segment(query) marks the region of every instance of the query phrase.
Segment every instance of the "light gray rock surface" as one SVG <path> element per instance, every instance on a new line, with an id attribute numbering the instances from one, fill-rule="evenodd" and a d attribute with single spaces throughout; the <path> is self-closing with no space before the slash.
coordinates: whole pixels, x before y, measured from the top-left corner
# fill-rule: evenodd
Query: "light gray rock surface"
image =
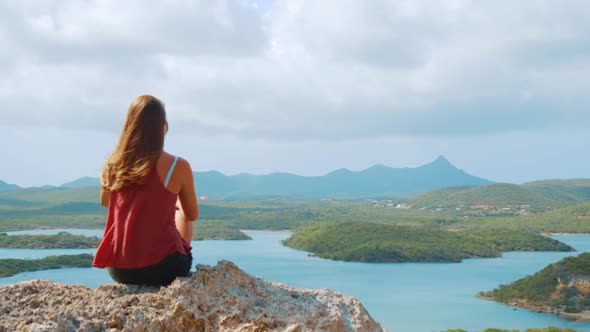
<path id="1" fill-rule="evenodd" d="M 0 331 L 223 331 L 386 331 L 383 327 L 373 319 L 358 300 L 327 289 L 317 290 L 304 290 L 250 276 L 228 261 L 221 261 L 214 267 L 198 265 L 197 272 L 188 277 L 175 280 L 170 286 L 160 288 L 122 285 L 118 284 L 104 285 L 94 289 L 78 286 L 60 284 L 44 280 L 29 281 L 0 287 Z"/>

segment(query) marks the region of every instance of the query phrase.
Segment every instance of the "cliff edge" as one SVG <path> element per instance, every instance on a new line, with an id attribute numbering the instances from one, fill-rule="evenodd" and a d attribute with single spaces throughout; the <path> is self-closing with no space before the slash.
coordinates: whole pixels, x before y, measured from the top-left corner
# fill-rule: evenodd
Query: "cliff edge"
<path id="1" fill-rule="evenodd" d="M 317 290 L 304 290 L 250 276 L 228 261 L 222 261 L 213 267 L 198 264 L 197 272 L 188 277 L 175 280 L 170 286 L 162 288 L 115 284 L 101 286 L 95 289 L 55 283 L 45 280 L 35 280 L 0 287 L 0 331 L 104 331 L 108 330 L 159 331 L 368 331 L 386 331 L 383 327 L 373 319 L 357 299 L 327 289 Z"/>

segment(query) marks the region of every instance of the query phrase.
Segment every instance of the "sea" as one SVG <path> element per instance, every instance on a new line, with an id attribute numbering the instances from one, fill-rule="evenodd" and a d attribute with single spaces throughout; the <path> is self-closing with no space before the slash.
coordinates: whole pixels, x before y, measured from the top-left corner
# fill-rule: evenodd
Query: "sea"
<path id="1" fill-rule="evenodd" d="M 577 252 L 505 252 L 501 258 L 467 259 L 459 263 L 361 263 L 334 261 L 314 257 L 307 252 L 295 250 L 282 245 L 281 241 L 289 237 L 290 232 L 262 231 L 245 231 L 254 240 L 246 241 L 192 241 L 194 264 L 216 265 L 219 260 L 229 260 L 249 274 L 300 288 L 315 289 L 327 288 L 358 298 L 373 317 L 391 331 L 415 332 L 428 331 L 444 331 L 451 328 L 477 332 L 487 328 L 521 329 L 552 326 L 572 328 L 578 331 L 590 331 L 590 322 L 574 322 L 564 318 L 513 307 L 492 301 L 479 299 L 475 296 L 479 291 L 486 291 L 535 273 L 546 266 L 565 257 L 590 251 L 590 234 L 576 235 L 561 235 L 552 237 L 576 248 Z M 10 277 L 0 278 L 0 286 L 33 279 L 47 279 L 56 282 L 94 287 L 113 282 L 105 270 L 93 268 L 66 268 L 60 269 L 21 273 Z M 94 253 L 95 249 L 0 249 L 0 258 L 17 258 L 34 259 L 54 255 Z M 21 234 L 53 234 L 63 231 L 90 236 L 102 236 L 102 230 L 61 230 L 10 231 L 8 235 Z"/>

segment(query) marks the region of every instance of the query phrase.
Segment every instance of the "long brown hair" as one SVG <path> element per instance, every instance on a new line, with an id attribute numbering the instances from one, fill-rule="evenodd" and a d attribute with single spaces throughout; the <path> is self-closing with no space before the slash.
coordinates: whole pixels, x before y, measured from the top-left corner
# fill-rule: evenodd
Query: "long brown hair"
<path id="1" fill-rule="evenodd" d="M 109 157 L 103 169 L 101 176 L 101 186 L 108 191 L 115 191 L 130 186 L 144 184 L 147 177 L 162 151 L 164 143 L 164 136 L 168 128 L 164 105 L 161 101 L 151 95 L 144 95 L 136 98 L 130 105 L 119 141 L 114 151 Z"/>

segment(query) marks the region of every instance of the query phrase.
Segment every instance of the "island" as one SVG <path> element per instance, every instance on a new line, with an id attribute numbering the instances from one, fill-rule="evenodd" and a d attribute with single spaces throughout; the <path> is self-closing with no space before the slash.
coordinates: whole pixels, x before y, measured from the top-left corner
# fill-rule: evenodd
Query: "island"
<path id="1" fill-rule="evenodd" d="M 193 230 L 193 241 L 210 240 L 251 240 L 252 238 L 244 233 L 238 229 L 228 227 L 220 222 L 204 222 L 196 221 Z"/>
<path id="2" fill-rule="evenodd" d="M 0 233 L 0 248 L 15 248 L 38 249 L 70 249 L 93 248 L 97 248 L 101 240 L 97 236 L 90 237 L 79 235 L 73 235 L 67 232 L 59 232 L 58 234 L 52 235 L 8 235 L 5 233 Z"/>
<path id="3" fill-rule="evenodd" d="M 548 266 L 531 276 L 526 277 L 507 285 L 502 285 L 491 291 L 478 293 L 478 297 L 501 302 L 518 307 L 526 308 L 535 311 L 566 316 L 578 320 L 590 320 L 590 253 L 583 253 L 575 257 L 568 257 Z"/>
<path id="4" fill-rule="evenodd" d="M 366 262 L 458 262 L 466 258 L 500 257 L 504 251 L 574 251 L 575 249 L 559 241 L 531 232 L 489 228 L 475 228 L 459 231 L 452 231 L 429 225 L 401 225 L 366 222 L 329 222 L 311 225 L 299 230 L 282 243 L 292 248 L 307 251 L 318 257 L 336 260 Z"/>
<path id="5" fill-rule="evenodd" d="M 23 272 L 63 268 L 74 267 L 80 268 L 81 267 L 91 267 L 93 256 L 89 254 L 80 254 L 78 255 L 69 255 L 49 256 L 42 259 L 0 259 L 0 277 L 8 277 Z"/>

